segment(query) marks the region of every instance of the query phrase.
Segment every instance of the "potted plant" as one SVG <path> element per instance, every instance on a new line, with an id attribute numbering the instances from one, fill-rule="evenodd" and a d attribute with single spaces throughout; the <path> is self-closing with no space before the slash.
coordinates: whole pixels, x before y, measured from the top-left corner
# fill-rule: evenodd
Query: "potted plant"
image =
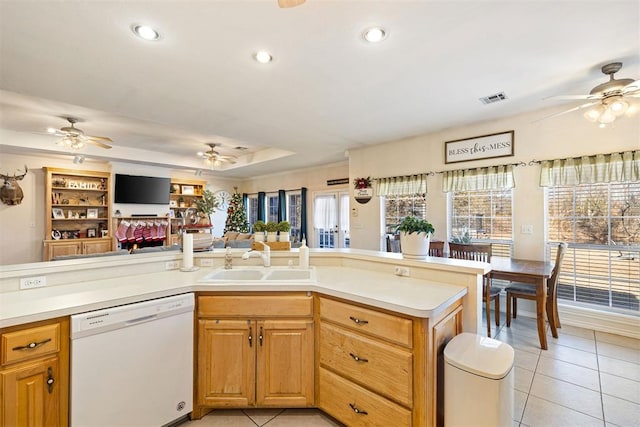
<path id="1" fill-rule="evenodd" d="M 401 250 L 404 258 L 415 259 L 424 259 L 428 254 L 430 239 L 433 232 L 435 231 L 433 225 L 426 220 L 413 216 L 406 216 L 401 222 L 395 230 L 400 233 Z"/>
<path id="2" fill-rule="evenodd" d="M 267 237 L 267 241 L 269 242 L 273 242 L 277 241 L 277 237 L 278 225 L 276 222 L 272 221 L 268 221 L 266 224 Z"/>
<path id="3" fill-rule="evenodd" d="M 211 215 L 215 212 L 219 205 L 219 202 L 212 191 L 205 189 L 202 193 L 202 197 L 195 200 L 196 208 L 200 215 L 206 218 L 211 226 Z"/>
<path id="4" fill-rule="evenodd" d="M 290 240 L 290 231 L 291 227 L 289 222 L 287 221 L 281 221 L 278 223 L 279 241 L 284 242 L 289 242 Z"/>
<path id="5" fill-rule="evenodd" d="M 265 239 L 265 235 L 264 233 L 266 229 L 266 225 L 264 221 L 260 220 L 257 220 L 253 225 L 254 237 L 254 241 L 258 242 L 259 241 L 264 241 Z"/>

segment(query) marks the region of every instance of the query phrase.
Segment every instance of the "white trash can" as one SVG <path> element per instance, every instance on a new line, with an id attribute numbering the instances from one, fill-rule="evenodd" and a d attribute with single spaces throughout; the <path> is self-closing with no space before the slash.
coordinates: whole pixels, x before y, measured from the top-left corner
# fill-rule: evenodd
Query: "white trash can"
<path id="1" fill-rule="evenodd" d="M 445 366 L 444 379 L 445 388 L 444 393 L 444 426 L 448 427 L 513 426 L 514 377 L 513 373 L 514 351 L 510 345 L 493 339 L 470 333 L 461 333 L 453 338 L 444 349 Z"/>

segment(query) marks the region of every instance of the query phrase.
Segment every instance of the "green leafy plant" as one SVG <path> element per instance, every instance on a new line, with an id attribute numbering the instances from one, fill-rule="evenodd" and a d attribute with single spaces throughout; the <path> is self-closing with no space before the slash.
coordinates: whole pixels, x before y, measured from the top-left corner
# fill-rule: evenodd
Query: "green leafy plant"
<path id="1" fill-rule="evenodd" d="M 266 225 L 264 221 L 260 220 L 258 220 L 253 224 L 253 228 L 254 232 L 258 232 L 261 233 L 265 231 L 266 229 Z"/>
<path id="2" fill-rule="evenodd" d="M 277 230 L 280 232 L 289 232 L 291 228 L 290 223 L 287 221 L 280 221 L 277 226 Z"/>
<path id="3" fill-rule="evenodd" d="M 396 232 L 404 232 L 410 234 L 423 232 L 432 234 L 435 230 L 432 224 L 426 220 L 413 216 L 406 216 L 396 228 Z"/>
<path id="4" fill-rule="evenodd" d="M 278 230 L 278 225 L 276 222 L 272 221 L 268 221 L 266 224 L 266 231 L 269 232 L 277 232 Z"/>
<path id="5" fill-rule="evenodd" d="M 205 189 L 202 193 L 202 197 L 195 200 L 197 211 L 209 215 L 213 214 L 219 206 L 219 200 L 217 199 L 212 191 Z"/>

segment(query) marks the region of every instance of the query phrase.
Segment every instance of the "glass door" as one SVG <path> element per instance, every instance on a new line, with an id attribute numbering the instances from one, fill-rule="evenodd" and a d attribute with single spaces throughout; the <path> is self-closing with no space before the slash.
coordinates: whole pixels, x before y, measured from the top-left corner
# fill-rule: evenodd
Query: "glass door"
<path id="1" fill-rule="evenodd" d="M 349 194 L 346 190 L 341 192 L 337 192 L 317 193 L 314 198 L 314 246 L 320 248 L 349 248 Z"/>

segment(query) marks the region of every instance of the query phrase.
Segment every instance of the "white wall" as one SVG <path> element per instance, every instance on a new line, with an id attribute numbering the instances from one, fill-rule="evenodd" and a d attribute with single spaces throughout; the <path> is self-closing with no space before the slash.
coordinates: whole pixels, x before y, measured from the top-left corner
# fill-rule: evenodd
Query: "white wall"
<path id="1" fill-rule="evenodd" d="M 537 119 L 555 111 L 543 110 L 533 113 L 520 115 L 500 120 L 486 122 L 373 146 L 350 150 L 349 165 L 350 180 L 360 177 L 385 177 L 437 171 L 462 169 L 529 161 L 562 158 L 640 149 L 640 122 L 637 117 L 619 119 L 613 126 L 602 129 L 584 119 L 580 113 L 568 114 L 533 123 Z M 513 168 L 516 186 L 514 190 L 514 248 L 516 257 L 536 259 L 543 259 L 544 249 L 544 190 L 538 185 L 540 168 L 536 165 Z M 444 142 L 448 141 L 507 131 L 514 130 L 514 156 L 444 165 Z M 365 205 L 359 205 L 359 216 L 351 218 L 351 247 L 364 249 L 379 249 L 381 240 L 381 219 L 380 204 L 372 201 Z M 435 238 L 445 240 L 447 225 L 446 194 L 441 191 L 442 174 L 428 177 L 427 214 L 436 229 Z M 519 234 L 522 224 L 533 225 L 534 234 L 530 235 Z"/>

